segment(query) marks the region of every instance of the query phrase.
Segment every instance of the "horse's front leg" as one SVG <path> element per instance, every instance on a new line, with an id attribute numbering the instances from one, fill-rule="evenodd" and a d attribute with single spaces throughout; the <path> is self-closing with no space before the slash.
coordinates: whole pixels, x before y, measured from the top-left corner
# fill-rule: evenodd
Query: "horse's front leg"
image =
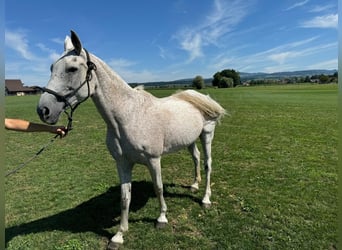
<path id="1" fill-rule="evenodd" d="M 158 158 L 154 158 L 150 159 L 148 166 L 152 179 L 154 186 L 155 192 L 160 204 L 160 216 L 158 217 L 156 226 L 157 228 L 161 228 L 165 226 L 168 222 L 167 218 L 166 217 L 167 207 L 164 199 L 163 192 L 163 186 L 161 172 L 161 168 L 160 157 Z"/>
<path id="2" fill-rule="evenodd" d="M 118 249 L 119 246 L 123 244 L 124 241 L 123 237 L 123 233 L 127 231 L 128 231 L 128 225 L 129 209 L 131 198 L 131 181 L 133 164 L 131 164 L 127 162 L 117 162 L 117 167 L 119 175 L 121 186 L 121 213 L 120 224 L 118 232 L 112 237 L 107 249 Z"/>

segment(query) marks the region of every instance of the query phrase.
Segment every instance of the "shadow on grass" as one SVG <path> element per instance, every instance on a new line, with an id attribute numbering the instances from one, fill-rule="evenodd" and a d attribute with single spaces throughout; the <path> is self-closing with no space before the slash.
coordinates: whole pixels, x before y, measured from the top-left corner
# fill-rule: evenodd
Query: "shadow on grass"
<path id="1" fill-rule="evenodd" d="M 106 230 L 120 223 L 116 218 L 120 216 L 121 211 L 120 206 L 120 185 L 110 188 L 104 193 L 80 204 L 74 208 L 63 211 L 57 214 L 19 225 L 11 227 L 5 229 L 6 244 L 13 238 L 19 235 L 23 235 L 27 234 L 58 230 L 76 233 L 85 232 L 93 232 L 103 237 L 109 238 L 113 236 Z M 140 181 L 138 182 L 132 182 L 132 198 L 131 200 L 130 211 L 137 211 L 146 205 L 150 197 L 155 197 L 152 182 Z M 181 194 L 172 192 L 168 192 L 168 187 L 172 188 L 176 186 L 175 184 L 164 184 L 164 197 L 184 197 L 189 198 L 200 204 L 200 200 L 190 194 Z M 145 218 L 139 221 L 155 222 L 155 218 Z M 188 187 L 180 186 L 184 188 Z M 133 222 L 131 219 L 129 222 Z"/>

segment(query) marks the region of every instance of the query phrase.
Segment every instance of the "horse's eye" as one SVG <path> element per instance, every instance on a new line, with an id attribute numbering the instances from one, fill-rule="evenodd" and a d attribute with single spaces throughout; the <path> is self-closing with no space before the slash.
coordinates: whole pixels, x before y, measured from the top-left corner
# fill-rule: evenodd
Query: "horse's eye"
<path id="1" fill-rule="evenodd" d="M 71 68 L 67 68 L 66 72 L 67 70 L 67 73 L 72 73 L 77 71 L 78 69 L 75 67 L 69 67 Z"/>

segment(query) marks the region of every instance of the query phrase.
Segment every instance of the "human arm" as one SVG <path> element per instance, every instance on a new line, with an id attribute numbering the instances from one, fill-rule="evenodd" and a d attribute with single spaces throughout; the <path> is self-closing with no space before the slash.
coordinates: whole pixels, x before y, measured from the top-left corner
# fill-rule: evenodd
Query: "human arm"
<path id="1" fill-rule="evenodd" d="M 61 135 L 62 136 L 66 135 L 66 128 L 63 126 L 54 126 L 30 122 L 26 120 L 18 119 L 5 118 L 5 128 L 9 130 L 12 130 L 26 132 L 48 132 Z"/>

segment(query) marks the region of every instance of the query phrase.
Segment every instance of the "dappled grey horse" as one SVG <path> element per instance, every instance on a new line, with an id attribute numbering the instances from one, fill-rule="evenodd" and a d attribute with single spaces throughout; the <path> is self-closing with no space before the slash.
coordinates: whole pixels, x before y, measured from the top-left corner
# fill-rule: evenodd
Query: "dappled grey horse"
<path id="1" fill-rule="evenodd" d="M 210 176 L 212 167 L 211 148 L 215 127 L 220 118 L 225 114 L 225 110 L 216 102 L 208 96 L 192 90 L 181 91 L 171 96 L 163 98 L 157 98 L 140 88 L 132 88 L 106 64 L 100 59 L 84 49 L 77 35 L 71 30 L 71 38 L 66 37 L 62 56 L 51 65 L 51 77 L 39 101 L 37 111 L 42 121 L 54 125 L 58 120 L 61 113 L 67 109 L 74 111 L 77 106 L 89 97 L 91 97 L 107 125 L 107 131 L 106 142 L 109 150 L 116 162 L 121 185 L 121 219 L 118 231 L 112 238 L 108 246 L 110 249 L 118 247 L 123 241 L 123 233 L 128 230 L 128 215 L 131 198 L 131 181 L 133 165 L 137 163 L 146 165 L 150 172 L 154 186 L 155 192 L 160 204 L 160 213 L 156 224 L 163 225 L 168 222 L 166 215 L 167 207 L 163 195 L 163 186 L 161 172 L 161 155 L 187 147 L 192 155 L 195 167 L 195 178 L 191 188 L 198 191 L 200 179 L 200 153 L 195 143 L 196 139 L 200 138 L 205 156 L 204 161 L 206 173 L 206 183 L 205 194 L 202 202 L 205 207 L 210 206 L 211 200 Z"/>

